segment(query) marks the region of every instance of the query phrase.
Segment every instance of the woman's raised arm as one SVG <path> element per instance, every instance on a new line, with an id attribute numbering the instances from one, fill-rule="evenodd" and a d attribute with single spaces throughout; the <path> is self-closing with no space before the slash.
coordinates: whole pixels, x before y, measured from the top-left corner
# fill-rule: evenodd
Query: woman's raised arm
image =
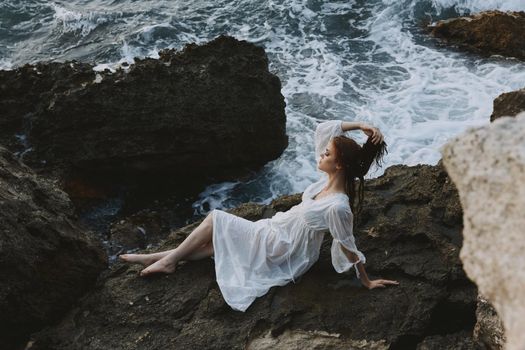
<path id="1" fill-rule="evenodd" d="M 367 124 L 363 122 L 347 122 L 343 121 L 341 125 L 343 132 L 360 129 L 364 132 L 367 136 L 372 137 L 372 142 L 375 144 L 381 143 L 383 140 L 383 136 L 377 127 Z"/>
<path id="2" fill-rule="evenodd" d="M 344 132 L 354 130 L 361 129 L 361 128 L 364 123 L 360 122 L 351 122 L 343 121 L 341 125 L 341 127 Z"/>
<path id="3" fill-rule="evenodd" d="M 383 136 L 379 130 L 379 129 L 363 122 L 351 122 L 339 120 L 328 120 L 317 125 L 314 136 L 316 162 L 319 162 L 320 156 L 325 150 L 331 138 L 342 135 L 347 131 L 360 129 L 361 130 L 370 137 L 372 137 L 372 142 L 379 143 L 383 141 Z"/>

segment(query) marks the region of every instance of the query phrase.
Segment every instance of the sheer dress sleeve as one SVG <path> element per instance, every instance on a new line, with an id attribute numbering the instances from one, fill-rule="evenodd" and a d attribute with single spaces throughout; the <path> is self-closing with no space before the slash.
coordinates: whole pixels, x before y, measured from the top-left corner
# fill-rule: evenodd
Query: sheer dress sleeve
<path id="1" fill-rule="evenodd" d="M 342 135 L 345 133 L 342 129 L 342 120 L 329 120 L 321 123 L 317 125 L 314 138 L 315 144 L 315 158 L 316 162 L 319 162 L 321 153 L 323 153 L 328 145 L 329 142 L 333 137 Z"/>
<path id="2" fill-rule="evenodd" d="M 325 218 L 329 229 L 333 239 L 331 247 L 331 257 L 333 266 L 338 273 L 347 272 L 353 265 L 355 269 L 358 279 L 360 276 L 357 266 L 357 262 L 366 263 L 366 259 L 363 253 L 357 249 L 353 232 L 353 214 L 351 211 L 350 207 L 339 205 L 333 205 L 327 209 Z M 358 256 L 358 260 L 355 262 L 350 261 L 341 248 L 344 247 Z"/>

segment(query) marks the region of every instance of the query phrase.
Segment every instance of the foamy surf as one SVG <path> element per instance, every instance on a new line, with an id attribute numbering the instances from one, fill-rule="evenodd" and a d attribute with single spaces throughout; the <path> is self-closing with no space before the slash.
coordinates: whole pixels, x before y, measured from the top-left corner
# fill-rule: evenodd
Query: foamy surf
<path id="1" fill-rule="evenodd" d="M 520 88 L 525 78 L 525 65 L 519 61 L 499 58 L 485 59 L 430 44 L 417 27 L 417 11 L 421 11 L 422 1 L 385 1 L 373 3 L 349 3 L 325 6 L 314 15 L 301 9 L 302 3 L 296 2 L 290 9 L 298 23 L 297 28 L 318 27 L 320 32 L 300 30 L 294 36 L 286 35 L 287 28 L 273 29 L 274 35 L 269 35 L 264 45 L 272 60 L 272 69 L 281 71 L 280 63 L 288 64 L 288 70 L 280 74 L 287 103 L 287 128 L 291 143 L 280 158 L 272 162 L 250 183 L 239 182 L 232 188 L 231 181 L 226 188 L 218 184 L 208 187 L 194 204 L 197 213 L 203 213 L 220 205 L 229 207 L 254 198 L 252 192 L 265 193 L 258 201 L 267 204 L 280 195 L 302 191 L 320 175 L 313 159 L 312 135 L 316 123 L 326 119 L 360 120 L 378 126 L 385 136 L 389 151 L 381 168 L 372 168 L 365 178 L 379 177 L 387 167 L 396 164 L 436 164 L 441 157 L 439 147 L 466 129 L 488 123 L 494 98 L 504 92 Z M 351 12 L 362 14 L 368 12 L 374 14 L 364 20 L 358 15 L 348 21 L 353 25 L 353 33 L 361 31 L 367 34 L 348 37 L 343 34 L 326 39 L 326 19 L 335 14 L 342 15 Z M 432 10 L 436 17 L 451 7 L 461 15 L 481 9 L 489 9 L 484 2 L 473 1 L 450 5 L 443 1 L 427 3 L 426 13 Z M 522 6 L 516 2 L 515 6 L 500 2 L 493 2 L 493 9 L 519 10 Z M 365 142 L 364 134 L 351 131 L 351 136 L 361 143 Z M 277 9 L 286 13 L 286 4 Z M 359 52 L 361 47 L 369 47 L 369 51 Z M 316 16 L 317 25 L 309 23 Z"/>
<path id="2" fill-rule="evenodd" d="M 204 214 L 213 208 L 229 208 L 248 201 L 266 203 L 281 195 L 301 192 L 319 176 L 313 153 L 313 133 L 318 122 L 329 119 L 361 120 L 379 127 L 385 136 L 389 151 L 381 169 L 372 168 L 367 178 L 380 176 L 388 166 L 396 164 L 436 164 L 440 157 L 439 147 L 465 129 L 488 123 L 493 99 L 501 93 L 523 87 L 525 79 L 525 65 L 515 60 L 498 57 L 484 58 L 439 45 L 419 28 L 421 20 L 430 21 L 486 10 L 525 10 L 525 2 L 518 0 L 363 0 L 312 2 L 294 0 L 194 2 L 190 5 L 181 2 L 160 0 L 155 2 L 67 2 L 53 3 L 38 1 L 16 5 L 0 0 L 0 10 L 11 20 L 9 36 L 1 37 L 0 68 L 11 69 L 28 62 L 77 59 L 96 63 L 95 71 L 113 70 L 133 63 L 135 57 L 158 57 L 158 50 L 166 48 L 180 49 L 188 43 L 202 44 L 224 33 L 263 46 L 269 56 L 270 70 L 280 78 L 286 103 L 288 147 L 280 157 L 246 180 L 224 182 L 208 186 L 193 205 L 196 214 Z M 358 131 L 348 133 L 362 144 L 365 140 L 365 135 Z"/>

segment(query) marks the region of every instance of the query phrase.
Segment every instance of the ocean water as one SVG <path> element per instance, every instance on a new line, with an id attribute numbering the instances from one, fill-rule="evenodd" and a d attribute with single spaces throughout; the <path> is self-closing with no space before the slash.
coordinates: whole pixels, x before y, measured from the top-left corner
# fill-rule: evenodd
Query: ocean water
<path id="1" fill-rule="evenodd" d="M 489 123 L 493 99 L 501 93 L 521 88 L 525 85 L 525 63 L 501 57 L 483 58 L 441 45 L 422 31 L 422 24 L 484 10 L 525 10 L 525 0 L 361 0 L 331 1 L 309 0 L 240 0 L 192 1 L 76 0 L 62 1 L 24 0 L 0 0 L 0 69 L 13 69 L 22 64 L 40 61 L 62 61 L 74 59 L 94 63 L 97 69 L 113 69 L 124 62 L 131 63 L 135 57 L 158 57 L 157 51 L 164 48 L 180 49 L 187 43 L 204 43 L 223 33 L 264 47 L 269 57 L 271 71 L 281 79 L 286 103 L 288 147 L 281 156 L 247 179 L 209 185 L 192 205 L 197 216 L 215 208 L 227 209 L 248 201 L 266 204 L 280 195 L 301 192 L 319 176 L 313 153 L 313 133 L 317 122 L 330 119 L 367 122 L 381 129 L 389 149 L 382 168 L 372 168 L 366 178 L 379 177 L 389 165 L 436 164 L 440 158 L 439 147 L 468 128 Z M 366 136 L 357 130 L 350 133 L 361 144 Z"/>

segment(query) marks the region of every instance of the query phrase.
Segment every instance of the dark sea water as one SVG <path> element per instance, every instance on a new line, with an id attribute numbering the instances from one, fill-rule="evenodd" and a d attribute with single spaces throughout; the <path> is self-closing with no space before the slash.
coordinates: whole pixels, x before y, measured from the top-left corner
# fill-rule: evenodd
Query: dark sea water
<path id="1" fill-rule="evenodd" d="M 156 57 L 160 48 L 181 48 L 189 42 L 204 43 L 223 33 L 264 47 L 269 56 L 270 70 L 281 79 L 286 103 L 289 146 L 281 157 L 267 164 L 263 169 L 248 180 L 211 184 L 192 205 L 197 215 L 214 208 L 229 208 L 248 201 L 267 203 L 280 195 L 301 192 L 319 176 L 313 153 L 313 130 L 318 121 L 329 119 L 359 120 L 368 122 L 380 128 L 389 147 L 383 168 L 371 170 L 367 178 L 380 176 L 388 166 L 395 164 L 436 164 L 440 158 L 440 146 L 468 128 L 488 124 L 494 98 L 504 92 L 521 88 L 525 85 L 525 65 L 516 60 L 499 57 L 483 58 L 440 45 L 421 30 L 422 23 L 488 9 L 525 10 L 525 0 L 367 0 L 331 1 L 309 0 L 164 1 L 104 0 L 38 1 L 0 0 L 0 68 L 11 69 L 23 64 L 39 61 L 62 61 L 74 59 L 97 64 L 96 69 L 113 68 L 125 62 L 132 63 L 134 57 Z M 365 142 L 364 134 L 355 131 L 354 137 L 360 142 Z"/>

